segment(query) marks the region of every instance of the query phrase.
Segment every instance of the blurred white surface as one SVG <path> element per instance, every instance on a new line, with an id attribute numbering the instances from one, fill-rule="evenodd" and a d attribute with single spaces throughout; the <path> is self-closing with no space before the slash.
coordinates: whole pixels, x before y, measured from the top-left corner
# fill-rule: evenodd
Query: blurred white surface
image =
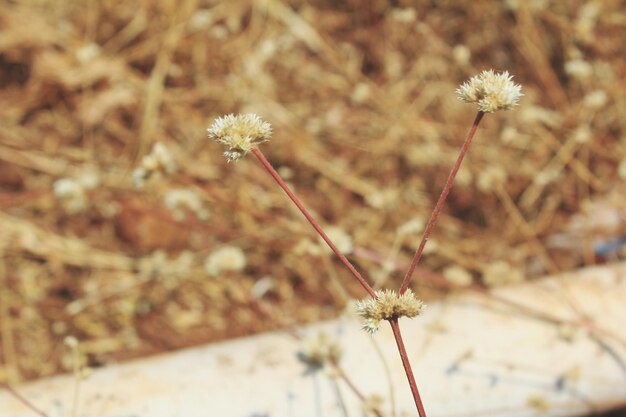
<path id="1" fill-rule="evenodd" d="M 569 416 L 582 415 L 626 403 L 626 310 L 626 264 L 583 270 L 495 291 L 496 295 L 564 320 L 592 323 L 598 329 L 592 332 L 589 325 L 562 326 L 535 318 L 494 298 L 479 294 L 462 294 L 428 305 L 425 314 L 415 319 L 401 321 L 402 330 L 428 416 Z M 278 332 L 190 349 L 98 370 L 81 383 L 76 416 L 95 417 L 307 417 L 362 416 L 361 403 L 342 381 L 332 379 L 324 372 L 307 373 L 305 365 L 297 359 L 300 343 L 284 333 Z M 367 335 L 356 321 L 344 319 L 303 328 L 303 332 L 312 335 L 321 330 L 338 338 L 345 350 L 341 365 L 360 391 L 367 396 L 375 394 L 384 398 L 382 408 L 385 416 L 393 417 L 388 384 L 393 385 L 396 417 L 417 415 L 389 326 L 385 324 L 373 338 Z M 60 376 L 17 387 L 21 393 L 51 417 L 72 417 L 73 376 Z M 0 417 L 32 417 L 36 415 L 6 392 L 0 391 Z M 378 345 L 390 369 L 390 380 L 374 344 Z"/>

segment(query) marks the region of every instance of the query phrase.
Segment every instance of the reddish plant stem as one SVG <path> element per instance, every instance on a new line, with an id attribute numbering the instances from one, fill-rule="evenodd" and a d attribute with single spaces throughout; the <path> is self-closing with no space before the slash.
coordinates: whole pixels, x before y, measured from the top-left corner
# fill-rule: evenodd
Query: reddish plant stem
<path id="1" fill-rule="evenodd" d="M 403 341 L 397 317 L 392 319 L 388 320 L 391 326 L 399 352 L 408 380 L 409 385 L 415 402 L 419 417 L 426 417 L 426 414 L 413 373 Z"/>
<path id="2" fill-rule="evenodd" d="M 322 238 L 330 248 L 372 298 L 377 298 L 374 290 L 365 280 L 352 264 L 338 249 L 328 237 L 308 211 L 287 185 L 263 154 L 258 148 L 253 148 L 252 153 L 257 157 L 264 167 L 293 202 L 315 230 Z"/>
<path id="3" fill-rule="evenodd" d="M 18 392 L 10 385 L 8 383 L 0 382 L 0 387 L 5 389 L 15 398 L 35 413 L 43 417 L 49 417 L 47 414 L 39 409 L 27 399 Z"/>
<path id="4" fill-rule="evenodd" d="M 485 113 L 479 111 L 466 137 L 463 145 L 460 151 L 456 161 L 450 173 L 436 205 L 426 226 L 422 239 L 401 285 L 399 292 L 401 296 L 408 288 L 413 274 L 418 263 L 421 258 L 425 246 L 432 232 L 434 226 L 440 214 L 444 204 L 451 189 L 458 171 L 467 152 L 481 120 Z"/>

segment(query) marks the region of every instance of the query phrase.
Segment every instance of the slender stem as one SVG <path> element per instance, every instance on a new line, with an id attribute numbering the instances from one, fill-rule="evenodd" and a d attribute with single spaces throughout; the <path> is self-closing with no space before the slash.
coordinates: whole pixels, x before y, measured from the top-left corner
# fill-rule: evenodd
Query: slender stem
<path id="1" fill-rule="evenodd" d="M 49 417 L 47 414 L 39 409 L 32 403 L 18 392 L 10 385 L 4 382 L 0 382 L 0 388 L 6 389 L 12 396 L 18 400 L 35 413 L 43 417 Z"/>
<path id="2" fill-rule="evenodd" d="M 424 248 L 428 240 L 445 202 L 450 191 L 457 173 L 466 154 L 480 122 L 485 113 L 479 111 L 469 131 L 455 163 L 450 173 L 436 205 L 427 224 L 420 244 L 416 252 L 402 283 L 399 293 L 402 295 L 407 290 L 416 267 L 423 253 Z"/>
<path id="3" fill-rule="evenodd" d="M 402 338 L 400 329 L 397 317 L 392 319 L 388 320 L 391 326 L 399 352 L 408 380 L 409 385 L 415 402 L 419 417 L 426 417 L 426 413 L 420 396 L 414 376 Z"/>
<path id="4" fill-rule="evenodd" d="M 263 154 L 258 148 L 253 148 L 252 152 L 260 161 L 265 168 L 306 218 L 315 230 L 322 238 L 340 260 L 348 269 L 361 285 L 368 293 L 371 297 L 376 298 L 375 292 L 373 289 L 365 280 L 352 264 L 338 249 L 328 237 L 308 211 L 287 185 Z"/>

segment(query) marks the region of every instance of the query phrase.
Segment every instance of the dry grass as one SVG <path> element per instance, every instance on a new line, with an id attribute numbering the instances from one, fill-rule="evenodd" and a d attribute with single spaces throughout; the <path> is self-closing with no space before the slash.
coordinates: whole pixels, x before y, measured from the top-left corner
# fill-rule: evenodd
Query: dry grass
<path id="1" fill-rule="evenodd" d="M 518 110 L 486 117 L 434 234 L 416 289 L 426 299 L 447 291 L 433 280 L 449 265 L 462 266 L 478 284 L 519 276 L 533 277 L 605 260 L 594 255 L 593 244 L 620 237 L 626 231 L 624 194 L 626 119 L 626 16 L 623 1 L 525 2 L 446 2 L 409 8 L 410 1 L 288 1 L 282 0 L 88 1 L 14 0 L 0 5 L 0 379 L 14 382 L 72 369 L 62 342 L 65 335 L 77 336 L 90 366 L 269 329 L 275 325 L 260 314 L 267 310 L 304 322 L 338 315 L 349 297 L 362 297 L 362 290 L 323 252 L 317 253 L 315 236 L 254 160 L 227 165 L 217 145 L 207 142 L 204 131 L 217 115 L 253 111 L 274 125 L 274 138 L 263 150 L 323 223 L 339 227 L 353 237 L 353 259 L 377 285 L 401 280 L 401 270 L 419 241 L 419 224 L 427 218 L 475 110 L 455 100 L 456 85 L 485 68 L 509 70 L 526 93 Z M 155 142 L 165 143 L 181 169 L 173 176 L 148 182 L 142 190 L 133 188 L 130 173 Z M 208 254 L 227 243 L 245 250 L 246 270 L 209 277 L 202 266 Z M 188 211 L 183 217 L 167 209 L 163 198 L 176 187 L 194 190 L 209 213 L 206 220 Z M 65 177 L 91 182 L 78 209 L 55 197 L 54 182 Z M 261 276 L 270 290 L 255 298 Z M 418 228 L 399 235 L 408 221 Z"/>

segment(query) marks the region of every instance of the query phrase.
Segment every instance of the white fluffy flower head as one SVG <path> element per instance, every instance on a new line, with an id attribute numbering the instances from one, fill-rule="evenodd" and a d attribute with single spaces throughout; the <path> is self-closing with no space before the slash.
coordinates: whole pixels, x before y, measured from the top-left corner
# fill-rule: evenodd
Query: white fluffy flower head
<path id="1" fill-rule="evenodd" d="M 456 91 L 460 100 L 471 103 L 477 103 L 479 111 L 486 113 L 494 112 L 498 110 L 507 110 L 512 108 L 517 105 L 521 96 L 521 85 L 515 84 L 512 80 L 512 76 L 506 71 L 499 73 L 495 73 L 492 69 L 481 73 L 460 86 Z"/>
<path id="2" fill-rule="evenodd" d="M 217 118 L 213 124 L 207 130 L 209 139 L 214 140 L 226 146 L 227 150 L 223 153 L 229 162 L 237 160 L 244 156 L 255 146 L 261 143 L 268 141 L 272 132 L 271 125 L 263 120 L 258 116 L 254 114 L 231 114 Z"/>
<path id="3" fill-rule="evenodd" d="M 409 288 L 404 294 L 400 295 L 395 290 L 388 290 L 376 291 L 376 299 L 370 298 L 356 302 L 356 312 L 364 321 L 362 328 L 372 334 L 378 330 L 381 321 L 402 317 L 407 317 L 411 318 L 415 317 L 421 313 L 423 308 L 423 304 Z"/>

